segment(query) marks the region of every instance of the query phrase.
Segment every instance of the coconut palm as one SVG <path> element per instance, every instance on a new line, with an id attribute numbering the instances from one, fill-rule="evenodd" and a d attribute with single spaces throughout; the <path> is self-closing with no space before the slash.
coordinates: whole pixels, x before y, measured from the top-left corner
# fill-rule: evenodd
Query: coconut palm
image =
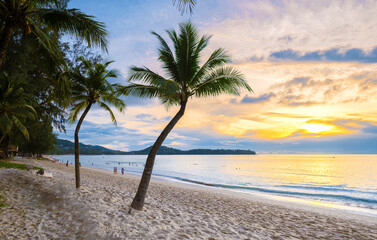
<path id="1" fill-rule="evenodd" d="M 163 130 L 152 147 L 147 158 L 142 177 L 135 197 L 131 205 L 132 209 L 142 210 L 145 198 L 152 172 L 156 155 L 158 150 L 169 133 L 184 114 L 188 100 L 192 97 L 204 97 L 215 96 L 225 93 L 238 95 L 241 88 L 245 88 L 248 91 L 252 91 L 239 71 L 229 66 L 223 66 L 231 60 L 224 49 L 220 48 L 214 51 L 204 63 L 201 67 L 199 64 L 202 51 L 208 44 L 210 37 L 206 36 L 200 37 L 196 28 L 190 22 L 180 24 L 180 31 L 179 35 L 175 30 L 166 31 L 174 46 L 174 52 L 170 49 L 168 44 L 161 36 L 154 32 L 151 33 L 156 36 L 160 43 L 158 60 L 162 63 L 162 66 L 166 73 L 165 77 L 145 67 L 132 67 L 129 80 L 131 84 L 125 87 L 124 91 L 131 95 L 141 97 L 159 97 L 166 106 L 177 105 L 181 108 Z"/>
<path id="2" fill-rule="evenodd" d="M 116 126 L 116 120 L 114 114 L 109 106 L 110 105 L 114 106 L 117 109 L 122 112 L 125 107 L 123 100 L 119 99 L 120 94 L 118 92 L 119 84 L 110 84 L 108 81 L 109 78 L 115 78 L 118 76 L 115 70 L 108 70 L 107 67 L 113 62 L 111 61 L 103 63 L 94 63 L 81 57 L 82 65 L 77 67 L 71 75 L 72 83 L 72 95 L 71 97 L 72 107 L 69 114 L 69 120 L 74 123 L 82 110 L 83 112 L 77 123 L 74 136 L 75 144 L 75 168 L 76 188 L 80 187 L 79 155 L 79 141 L 78 134 L 83 121 L 93 104 L 97 104 L 101 108 L 109 112 L 112 121 Z"/>
<path id="3" fill-rule="evenodd" d="M 0 0 L 0 20 L 1 24 L 0 29 L 0 66 L 4 60 L 8 45 L 15 31 L 20 30 L 26 34 L 32 36 L 37 45 L 48 52 L 50 56 L 56 59 L 62 57 L 56 43 L 50 37 L 48 33 L 51 30 L 57 33 L 68 33 L 86 41 L 89 45 L 99 46 L 106 51 L 108 42 L 106 38 L 107 34 L 104 23 L 96 21 L 93 16 L 87 15 L 76 9 L 66 9 L 64 3 L 59 3 L 65 1 L 47 0 Z"/>
<path id="4" fill-rule="evenodd" d="M 10 78 L 3 72 L 0 77 L 0 133 L 1 131 L 0 145 L 5 138 L 5 137 L 10 135 L 15 128 L 19 130 L 28 141 L 29 137 L 29 134 L 27 129 L 24 124 L 25 118 L 35 118 L 36 113 L 33 107 L 29 105 L 23 89 L 20 82 Z"/>

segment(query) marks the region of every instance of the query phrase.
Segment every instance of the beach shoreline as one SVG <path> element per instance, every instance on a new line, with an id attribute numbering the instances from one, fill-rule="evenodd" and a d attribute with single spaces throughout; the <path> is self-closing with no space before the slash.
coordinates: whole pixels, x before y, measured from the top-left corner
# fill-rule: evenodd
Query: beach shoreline
<path id="1" fill-rule="evenodd" d="M 36 236 L 40 238 L 71 238 L 90 239 L 94 237 L 98 239 L 178 239 L 287 239 L 317 239 L 323 237 L 349 239 L 377 239 L 377 218 L 330 208 L 288 202 L 247 194 L 238 194 L 220 189 L 153 178 L 149 188 L 145 207 L 142 212 L 134 211 L 128 215 L 129 206 L 136 191 L 140 176 L 128 174 L 122 176 L 119 172 L 116 176 L 111 171 L 88 167 L 81 167 L 82 186 L 78 191 L 74 187 L 74 167 L 48 161 L 21 160 L 23 162 L 38 165 L 54 175 L 53 179 L 38 176 L 31 172 L 0 169 L 1 178 L 0 193 L 8 205 L 1 209 L 0 218 L 0 239 L 32 238 Z"/>
<path id="2" fill-rule="evenodd" d="M 283 206 L 287 208 L 297 209 L 315 212 L 332 216 L 342 216 L 343 218 L 360 221 L 367 223 L 377 223 L 377 216 L 350 210 L 340 208 L 343 207 L 348 207 L 335 204 L 330 204 L 318 201 L 299 199 L 291 197 L 285 197 L 267 194 L 249 193 L 238 191 L 234 191 L 229 189 L 203 185 L 177 180 L 173 178 L 154 176 L 152 174 L 152 181 L 156 183 L 173 187 L 183 188 L 187 188 L 188 191 L 193 190 L 209 192 L 222 195 L 229 197 L 238 198 L 251 201 L 257 201 L 263 203 L 268 203 L 274 205 Z M 109 175 L 111 176 L 115 174 L 110 170 L 85 166 L 80 168 L 85 168 L 91 171 L 97 171 L 103 174 Z M 134 177 L 136 181 L 140 181 L 141 175 L 134 173 L 126 173 L 130 177 Z M 121 176 L 119 172 L 117 173 Z"/>

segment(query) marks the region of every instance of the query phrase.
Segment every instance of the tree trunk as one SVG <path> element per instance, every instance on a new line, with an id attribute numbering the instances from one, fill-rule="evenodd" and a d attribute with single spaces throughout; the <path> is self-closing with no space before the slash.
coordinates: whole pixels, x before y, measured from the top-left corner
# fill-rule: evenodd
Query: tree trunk
<path id="1" fill-rule="evenodd" d="M 131 207 L 136 210 L 143 210 L 144 203 L 152 172 L 156 155 L 158 150 L 170 132 L 174 127 L 179 120 L 184 114 L 187 102 L 187 101 L 181 103 L 180 109 L 178 112 L 164 129 L 159 136 L 152 147 L 147 158 L 145 166 L 141 180 L 136 194 L 132 202 Z"/>
<path id="2" fill-rule="evenodd" d="M 5 145 L 4 148 L 1 144 L 5 137 L 6 137 L 6 133 L 4 133 L 1 138 L 0 141 L 0 159 L 2 158 L 6 159 L 7 157 L 5 154 L 6 150 L 5 149 Z"/>
<path id="3" fill-rule="evenodd" d="M 9 150 L 11 138 L 8 134 L 7 141 L 5 147 L 5 152 L 4 153 L 6 157 L 6 159 L 9 159 Z"/>
<path id="4" fill-rule="evenodd" d="M 84 111 L 77 124 L 74 137 L 75 143 L 75 172 L 76 188 L 79 188 L 80 186 L 80 177 L 79 158 L 79 141 L 78 134 L 82 123 L 84 119 L 91 107 L 92 103 L 89 103 L 89 104 Z"/>
<path id="5" fill-rule="evenodd" d="M 3 133 L 3 134 L 0 140 L 0 146 L 2 142 L 6 135 L 6 133 Z"/>
<path id="6" fill-rule="evenodd" d="M 14 26 L 10 24 L 6 24 L 1 37 L 0 42 L 0 67 L 5 59 L 6 51 L 13 33 L 14 27 Z"/>

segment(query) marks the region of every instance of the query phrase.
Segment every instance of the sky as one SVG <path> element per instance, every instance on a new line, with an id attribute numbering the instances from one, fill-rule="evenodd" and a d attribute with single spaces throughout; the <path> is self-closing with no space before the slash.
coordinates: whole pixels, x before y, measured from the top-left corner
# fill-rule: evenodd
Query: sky
<path id="1" fill-rule="evenodd" d="M 121 76 L 112 82 L 126 84 L 130 66 L 145 66 L 163 74 L 157 58 L 158 41 L 150 32 L 155 31 L 168 40 L 165 30 L 178 29 L 178 24 L 189 20 L 196 25 L 201 35 L 213 35 L 203 55 L 203 62 L 216 49 L 220 47 L 227 49 L 231 56 L 231 66 L 241 71 L 254 93 L 241 92 L 240 96 L 221 95 L 215 98 L 190 99 L 185 114 L 162 145 L 182 149 L 203 148 L 220 149 L 250 149 L 262 154 L 302 153 L 361 154 L 377 153 L 377 1 L 365 0 L 332 1 L 322 0 L 257 1 L 251 0 L 199 0 L 192 15 L 180 13 L 170 0 L 114 0 L 110 1 L 88 0 L 71 0 L 68 8 L 77 8 L 105 23 L 110 34 L 109 54 L 102 53 L 104 59 L 116 61 L 109 67 L 119 70 Z M 152 145 L 161 131 L 178 110 L 178 107 L 165 108 L 157 99 L 141 99 L 125 97 L 127 107 L 124 113 L 116 113 L 118 124 L 114 127 L 108 114 L 95 106 L 88 114 L 80 130 L 80 142 L 125 151 L 138 150 Z M 58 133 L 58 137 L 73 141 L 75 125 L 67 125 L 67 133 Z"/>

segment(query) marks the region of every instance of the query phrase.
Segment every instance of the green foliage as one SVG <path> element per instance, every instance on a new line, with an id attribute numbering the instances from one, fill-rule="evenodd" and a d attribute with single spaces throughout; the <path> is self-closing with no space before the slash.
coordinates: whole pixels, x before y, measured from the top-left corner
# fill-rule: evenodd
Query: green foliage
<path id="1" fill-rule="evenodd" d="M 166 31 L 174 45 L 174 50 L 170 49 L 169 44 L 158 34 L 152 31 L 152 34 L 156 36 L 160 43 L 158 59 L 162 64 L 166 77 L 160 75 L 145 67 L 131 67 L 131 74 L 129 80 L 131 84 L 123 88 L 123 93 L 139 97 L 145 97 L 149 98 L 156 97 L 160 98 L 165 106 L 176 105 L 181 105 L 191 97 L 203 97 L 216 96 L 224 93 L 227 94 L 239 95 L 241 89 L 252 90 L 245 80 L 242 74 L 237 70 L 231 67 L 224 65 L 230 62 L 230 57 L 224 49 L 220 48 L 214 51 L 201 67 L 199 64 L 202 52 L 210 40 L 209 36 L 200 36 L 196 28 L 190 22 L 179 24 L 180 30 L 180 34 L 173 30 Z"/>
<path id="2" fill-rule="evenodd" d="M 46 53 L 45 55 L 56 61 L 63 61 L 63 55 L 55 41 L 51 37 L 49 30 L 57 33 L 67 33 L 86 41 L 89 46 L 100 46 L 103 50 L 107 50 L 108 41 L 107 34 L 104 23 L 96 21 L 94 17 L 83 13 L 77 9 L 66 9 L 66 1 L 50 1 L 31 0 L 27 1 L 13 0 L 2 0 L 0 3 L 0 21 L 2 25 L 0 32 L 3 32 L 0 43 L 0 49 L 6 49 L 9 40 L 4 32 L 11 31 L 11 34 L 18 31 L 29 37 L 29 42 L 31 42 L 42 52 Z M 4 60 L 0 59 L 1 63 Z"/>
<path id="3" fill-rule="evenodd" d="M 8 162 L 4 160 L 0 160 L 0 168 L 11 168 L 23 170 L 27 170 L 26 164 L 21 164 Z M 33 169 L 38 170 L 43 169 L 38 167 L 33 167 Z"/>
<path id="4" fill-rule="evenodd" d="M 50 119 L 45 117 L 37 120 L 29 120 L 26 124 L 29 128 L 30 140 L 20 144 L 19 149 L 20 152 L 27 153 L 40 156 L 43 154 L 48 152 L 53 149 L 56 142 L 56 136 L 53 132 L 53 128 Z"/>
<path id="5" fill-rule="evenodd" d="M 52 63 L 46 66 L 44 63 L 44 56 L 39 55 L 38 52 L 28 40 L 16 34 L 14 40 L 10 44 L 6 62 L 0 66 L 0 71 L 6 70 L 12 81 L 20 83 L 22 87 L 25 103 L 34 108 L 36 112 L 36 117 L 32 118 L 25 118 L 21 121 L 28 131 L 30 135 L 30 141 L 27 141 L 19 130 L 8 132 L 9 137 L 12 145 L 19 146 L 20 151 L 25 151 L 30 148 L 25 145 L 33 144 L 37 147 L 33 152 L 38 154 L 47 152 L 54 144 L 53 126 L 60 130 L 64 130 L 65 114 L 61 106 L 58 105 L 58 96 L 55 94 L 56 90 L 57 81 L 61 65 L 52 62 Z M 0 79 L 0 85 L 6 84 L 6 79 Z M 58 36 L 54 36 L 55 40 L 60 47 Z M 20 101 L 21 98 L 12 97 L 13 101 Z M 5 147 L 8 145 L 4 141 Z M 35 143 L 29 142 L 36 141 Z"/>
<path id="6" fill-rule="evenodd" d="M 72 80 L 72 84 L 71 91 L 72 91 L 71 102 L 72 106 L 69 115 L 69 120 L 72 122 L 76 121 L 79 113 L 91 104 L 97 104 L 109 113 L 114 124 L 116 124 L 116 119 L 111 109 L 108 104 L 123 112 L 125 106 L 124 101 L 120 99 L 120 93 L 118 90 L 121 86 L 117 84 L 110 84 L 108 81 L 109 78 L 116 78 L 118 75 L 115 70 L 107 70 L 107 67 L 113 62 L 98 63 L 94 63 L 90 60 L 84 58 L 80 58 L 81 64 L 74 69 L 70 76 Z"/>
<path id="7" fill-rule="evenodd" d="M 4 74 L 0 74 L 0 130 L 2 134 L 10 135 L 15 128 L 19 130 L 28 141 L 29 137 L 29 133 L 27 129 L 24 124 L 27 118 L 34 119 L 36 114 L 34 108 L 28 104 L 27 98 L 21 83 L 15 79 L 9 78 L 8 75 L 3 73 Z"/>

